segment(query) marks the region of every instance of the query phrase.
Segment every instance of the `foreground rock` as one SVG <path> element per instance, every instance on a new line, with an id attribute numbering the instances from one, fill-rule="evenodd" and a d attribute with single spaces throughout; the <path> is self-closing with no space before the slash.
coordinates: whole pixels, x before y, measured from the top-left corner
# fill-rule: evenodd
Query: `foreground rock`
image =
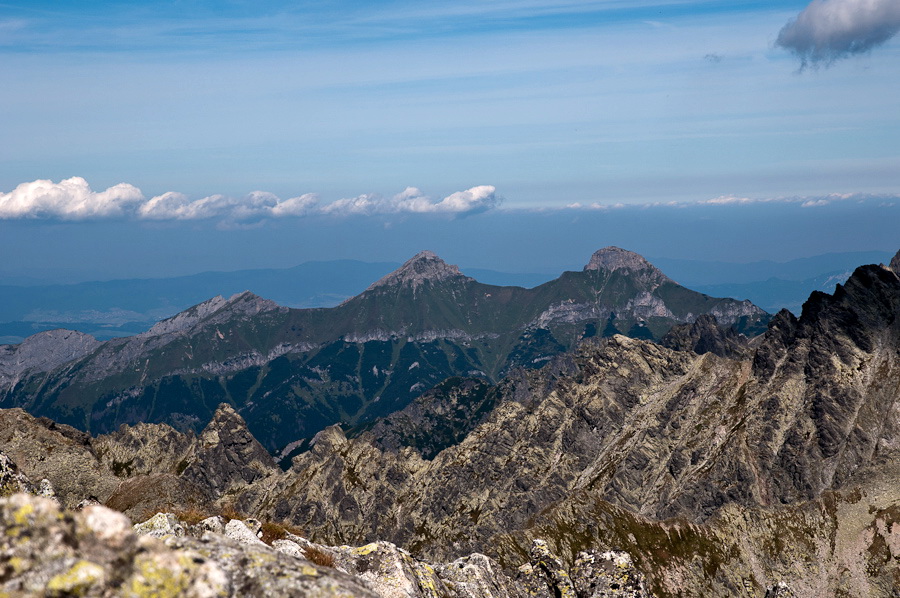
<path id="1" fill-rule="evenodd" d="M 201 539 L 171 535 L 162 540 L 149 536 L 138 536 L 124 515 L 101 506 L 88 506 L 80 512 L 61 511 L 55 501 L 22 493 L 0 501 L 0 595 L 164 597 L 265 596 L 377 598 L 376 594 L 350 575 L 281 553 L 265 545 L 251 546 L 235 542 L 216 534 L 206 534 Z"/>

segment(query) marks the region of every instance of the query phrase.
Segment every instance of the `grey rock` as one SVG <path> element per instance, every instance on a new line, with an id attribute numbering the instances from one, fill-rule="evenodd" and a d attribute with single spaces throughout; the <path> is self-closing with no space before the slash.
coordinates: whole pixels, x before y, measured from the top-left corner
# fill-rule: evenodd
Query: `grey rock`
<path id="1" fill-rule="evenodd" d="M 243 418 L 228 404 L 220 404 L 213 418 L 200 435 L 194 457 L 184 471 L 183 477 L 218 496 L 235 488 L 249 484 L 279 470 L 273 458 L 250 433 Z"/>
<path id="2" fill-rule="evenodd" d="M 265 545 L 258 537 L 256 533 L 253 531 L 241 520 L 233 519 L 226 524 L 224 529 L 226 537 L 239 543 L 254 546 L 261 545 Z"/>
<path id="3" fill-rule="evenodd" d="M 652 594 L 648 592 L 643 574 L 635 566 L 630 555 L 622 551 L 609 551 L 605 552 L 587 551 L 578 554 L 574 565 L 571 571 L 571 575 L 578 598 L 651 598 Z"/>
<path id="4" fill-rule="evenodd" d="M 170 536 L 185 536 L 185 528 L 181 521 L 173 514 L 169 513 L 158 513 L 146 521 L 133 526 L 134 532 L 139 535 L 144 535 L 159 538 Z"/>
<path id="5" fill-rule="evenodd" d="M 221 515 L 216 515 L 202 520 L 194 526 L 192 526 L 192 534 L 202 538 L 204 533 L 210 532 L 225 535 L 226 520 Z"/>
<path id="6" fill-rule="evenodd" d="M 449 595 L 448 589 L 432 567 L 415 559 L 406 551 L 388 542 L 380 541 L 363 546 L 353 548 L 343 546 L 334 548 L 336 553 L 335 566 L 363 579 L 368 587 L 384 598 L 402 597 L 415 598 L 442 598 Z"/>
<path id="7" fill-rule="evenodd" d="M 576 598 L 575 588 L 567 571 L 560 558 L 551 552 L 545 540 L 535 539 L 532 543 L 530 554 L 530 562 L 520 567 L 517 581 L 525 588 L 528 595 L 538 598 Z"/>
<path id="8" fill-rule="evenodd" d="M 490 558 L 480 553 L 474 553 L 468 556 L 460 558 L 449 564 L 437 567 L 437 573 L 447 587 L 453 591 L 460 598 L 517 598 L 527 595 L 525 588 L 504 574 L 500 565 Z"/>
<path id="9" fill-rule="evenodd" d="M 683 324 L 674 326 L 660 341 L 661 345 L 674 350 L 691 351 L 699 354 L 712 353 L 721 357 L 738 358 L 744 358 L 749 356 L 749 340 L 743 335 L 736 332 L 731 328 L 724 329 L 718 325 L 715 316 L 708 314 L 700 315 L 692 324 Z"/>
<path id="10" fill-rule="evenodd" d="M 312 598 L 377 598 L 377 594 L 349 575 L 280 553 L 264 545 L 246 546 L 214 534 L 207 534 L 203 539 L 169 536 L 164 543 L 156 538 L 135 535 L 126 517 L 103 507 L 93 506 L 76 513 L 62 511 L 54 501 L 22 494 L 0 499 L 0 562 L 4 562 L 4 572 L 0 579 L 0 592 L 7 595 L 74 596 L 92 597 L 129 596 L 187 597 L 194 598 L 264 596 Z"/>
<path id="11" fill-rule="evenodd" d="M 898 251 L 891 260 L 889 264 L 889 268 L 900 277 L 900 251 Z"/>
<path id="12" fill-rule="evenodd" d="M 16 493 L 27 492 L 34 493 L 34 488 L 28 477 L 20 472 L 17 465 L 5 454 L 0 451 L 0 496 L 8 496 Z"/>

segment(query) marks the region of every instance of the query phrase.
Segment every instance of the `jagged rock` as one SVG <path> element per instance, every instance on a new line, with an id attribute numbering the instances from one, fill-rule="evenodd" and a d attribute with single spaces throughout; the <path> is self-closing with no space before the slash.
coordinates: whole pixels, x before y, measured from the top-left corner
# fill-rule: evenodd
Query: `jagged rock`
<path id="1" fill-rule="evenodd" d="M 388 542 L 379 541 L 363 546 L 354 548 L 342 546 L 336 548 L 335 566 L 359 577 L 380 596 L 387 598 L 402 596 L 412 598 L 441 598 L 450 592 L 432 567 L 415 559 L 406 551 Z"/>
<path id="2" fill-rule="evenodd" d="M 122 424 L 117 431 L 104 435 L 97 436 L 91 443 L 101 462 L 119 477 L 126 478 L 142 475 L 165 474 L 181 474 L 188 465 L 196 450 L 196 439 L 192 433 L 182 433 L 165 424 L 139 423 L 133 426 Z"/>
<path id="3" fill-rule="evenodd" d="M 539 539 L 534 539 L 530 553 L 531 561 L 519 567 L 519 575 L 517 580 L 525 588 L 528 595 L 537 598 L 577 598 L 574 587 L 568 573 L 561 560 L 550 551 L 546 541 Z"/>
<path id="4" fill-rule="evenodd" d="M 158 513 L 146 521 L 133 526 L 133 531 L 139 535 L 144 535 L 159 538 L 167 536 L 185 536 L 185 528 L 181 521 L 172 513 Z"/>
<path id="5" fill-rule="evenodd" d="M 503 573 L 501 568 L 495 561 L 482 554 L 474 553 L 468 556 L 458 559 L 449 564 L 438 567 L 437 574 L 452 591 L 460 598 L 518 598 L 527 594 L 525 589 Z"/>
<path id="6" fill-rule="evenodd" d="M 247 485 L 279 470 L 273 458 L 250 433 L 243 418 L 229 405 L 223 403 L 218 407 L 213 418 L 200 435 L 195 455 L 184 471 L 183 477 L 216 495 L 220 496 L 236 487 Z"/>
<path id="7" fill-rule="evenodd" d="M 202 520 L 194 526 L 192 526 L 193 535 L 200 537 L 207 532 L 215 533 L 225 535 L 226 520 L 221 515 L 216 515 Z"/>
<path id="8" fill-rule="evenodd" d="M 6 455 L 0 451 L 0 497 L 23 492 L 34 493 L 34 488 L 27 476 L 19 472 L 17 465 Z"/>
<path id="9" fill-rule="evenodd" d="M 290 596 L 314 598 L 378 598 L 376 594 L 349 575 L 280 553 L 265 546 L 245 546 L 211 533 L 201 539 L 171 536 L 164 543 L 155 538 L 135 535 L 126 517 L 103 507 L 91 506 L 78 513 L 62 512 L 54 501 L 22 494 L 0 500 L 0 560 L 3 564 L 0 576 L 0 593 L 17 596 L 28 595 L 102 597 L 114 596 L 203 597 Z"/>
<path id="10" fill-rule="evenodd" d="M 891 260 L 889 264 L 889 268 L 900 277 L 900 251 L 898 251 Z"/>
<path id="11" fill-rule="evenodd" d="M 303 549 L 298 543 L 288 539 L 280 539 L 272 542 L 272 547 L 280 552 L 299 558 L 306 558 L 306 554 Z"/>
<path id="12" fill-rule="evenodd" d="M 494 406 L 497 394 L 486 381 L 472 378 L 449 378 L 425 393 L 404 409 L 379 420 L 367 433 L 379 447 L 395 453 L 404 447 L 413 447 L 426 459 L 431 459 L 442 450 L 459 443 L 471 430 L 475 428 Z"/>
<path id="13" fill-rule="evenodd" d="M 578 598 L 652 598 L 646 587 L 644 577 L 636 568 L 629 553 L 620 551 L 610 551 L 604 552 L 589 551 L 579 553 L 571 571 L 571 576 Z"/>
<path id="14" fill-rule="evenodd" d="M 73 428 L 44 419 L 37 419 L 20 409 L 0 410 L 0 450 L 16 463 L 21 473 L 31 480 L 46 479 L 50 481 L 59 500 L 66 506 L 73 506 L 84 498 L 94 497 L 104 502 L 115 490 L 119 480 L 100 463 L 90 444 L 90 436 Z"/>
<path id="15" fill-rule="evenodd" d="M 698 317 L 693 323 L 674 326 L 660 341 L 661 345 L 674 350 L 691 351 L 699 354 L 712 353 L 722 357 L 737 358 L 746 357 L 749 349 L 749 341 L 745 336 L 737 333 L 731 328 L 724 329 L 718 325 L 714 315 L 705 314 Z"/>
<path id="16" fill-rule="evenodd" d="M 242 544 L 253 545 L 265 545 L 259 538 L 256 533 L 252 530 L 242 520 L 232 519 L 226 524 L 224 529 L 226 537 Z"/>

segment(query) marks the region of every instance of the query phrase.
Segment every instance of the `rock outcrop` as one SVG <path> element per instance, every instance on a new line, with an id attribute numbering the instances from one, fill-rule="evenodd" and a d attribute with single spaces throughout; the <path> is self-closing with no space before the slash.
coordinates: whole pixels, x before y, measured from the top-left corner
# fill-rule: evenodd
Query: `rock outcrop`
<path id="1" fill-rule="evenodd" d="M 163 534 L 160 538 L 136 534 L 126 516 L 101 506 L 89 506 L 78 512 L 61 512 L 57 503 L 39 497 L 18 494 L 0 500 L 0 536 L 0 591 L 8 595 L 162 597 L 258 596 L 337 597 L 379 598 L 377 594 L 348 574 L 280 553 L 265 545 L 250 546 L 229 540 L 223 536 L 209 533 L 200 539 L 184 536 Z"/>
<path id="2" fill-rule="evenodd" d="M 721 357 L 744 358 L 750 355 L 749 339 L 730 328 L 723 328 L 719 326 L 714 315 L 705 314 L 700 316 L 692 324 L 681 324 L 674 327 L 659 341 L 661 345 L 671 349 L 682 351 L 692 351 L 699 354 L 712 353 Z"/>

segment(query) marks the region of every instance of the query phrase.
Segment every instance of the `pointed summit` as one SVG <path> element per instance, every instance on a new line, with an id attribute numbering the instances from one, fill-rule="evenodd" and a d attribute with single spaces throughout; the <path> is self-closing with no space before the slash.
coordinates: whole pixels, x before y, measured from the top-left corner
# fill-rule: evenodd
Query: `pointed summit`
<path id="1" fill-rule="evenodd" d="M 427 281 L 434 282 L 457 278 L 467 280 L 473 280 L 461 273 L 458 266 L 448 264 L 431 251 L 422 251 L 406 262 L 401 267 L 372 284 L 368 290 L 386 286 L 407 286 L 415 289 Z"/>

